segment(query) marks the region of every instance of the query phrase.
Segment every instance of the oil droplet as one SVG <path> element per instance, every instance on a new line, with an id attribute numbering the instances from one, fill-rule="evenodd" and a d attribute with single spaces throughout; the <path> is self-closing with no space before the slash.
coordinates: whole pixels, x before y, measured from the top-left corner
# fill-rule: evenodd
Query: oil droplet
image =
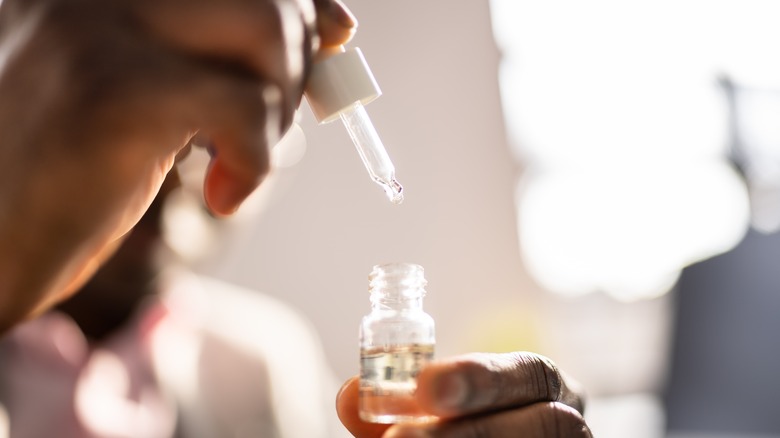
<path id="1" fill-rule="evenodd" d="M 397 205 L 402 203 L 404 199 L 403 188 L 399 182 L 395 179 L 391 179 L 389 183 L 383 181 L 379 183 L 385 191 L 389 199 L 392 203 Z"/>

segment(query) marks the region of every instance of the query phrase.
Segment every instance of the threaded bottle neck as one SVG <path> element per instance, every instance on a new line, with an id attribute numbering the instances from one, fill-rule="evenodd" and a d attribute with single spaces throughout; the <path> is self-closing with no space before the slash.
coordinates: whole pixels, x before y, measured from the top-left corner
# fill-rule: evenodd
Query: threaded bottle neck
<path id="1" fill-rule="evenodd" d="M 424 271 L 421 265 L 409 263 L 389 263 L 374 266 L 369 278 L 369 288 L 372 305 L 385 309 L 395 309 L 399 310 L 406 309 L 422 308 L 422 299 L 426 293 L 425 288 L 427 283 L 424 277 Z"/>

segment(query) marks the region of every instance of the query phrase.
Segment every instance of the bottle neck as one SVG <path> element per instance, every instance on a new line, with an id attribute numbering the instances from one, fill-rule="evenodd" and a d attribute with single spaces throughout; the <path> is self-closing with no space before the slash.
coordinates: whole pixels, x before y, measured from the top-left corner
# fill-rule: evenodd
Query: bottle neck
<path id="1" fill-rule="evenodd" d="M 376 310 L 385 310 L 406 311 L 422 309 L 422 303 L 425 292 L 426 280 L 421 266 L 407 263 L 395 263 L 375 266 L 369 278 L 372 308 Z"/>
<path id="2" fill-rule="evenodd" d="M 423 307 L 423 295 L 401 297 L 385 294 L 383 290 L 379 292 L 372 292 L 371 297 L 372 310 L 387 310 L 402 311 L 421 310 Z"/>

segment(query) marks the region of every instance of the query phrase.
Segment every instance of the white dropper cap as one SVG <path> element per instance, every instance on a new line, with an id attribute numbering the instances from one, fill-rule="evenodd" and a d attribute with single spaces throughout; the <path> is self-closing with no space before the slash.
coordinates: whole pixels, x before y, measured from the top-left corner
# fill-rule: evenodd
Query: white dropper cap
<path id="1" fill-rule="evenodd" d="M 391 201 L 397 204 L 403 201 L 402 187 L 395 178 L 395 169 L 363 106 L 380 96 L 381 92 L 360 50 L 356 48 L 345 50 L 341 47 L 320 52 L 320 59 L 313 65 L 305 92 L 305 96 L 318 122 L 327 123 L 340 118 L 343 122 L 371 178 L 383 188 Z"/>

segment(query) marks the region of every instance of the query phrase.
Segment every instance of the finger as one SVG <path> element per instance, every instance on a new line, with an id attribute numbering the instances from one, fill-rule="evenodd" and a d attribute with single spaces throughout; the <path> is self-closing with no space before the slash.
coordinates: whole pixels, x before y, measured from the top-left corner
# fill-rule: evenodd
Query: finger
<path id="1" fill-rule="evenodd" d="M 230 81 L 226 80 L 222 92 L 215 90 L 215 94 L 203 96 L 203 101 L 205 116 L 204 128 L 211 139 L 210 146 L 212 157 L 204 182 L 204 193 L 206 204 L 213 213 L 219 216 L 232 214 L 249 194 L 253 192 L 266 176 L 270 169 L 269 146 L 275 144 L 281 137 L 283 132 L 279 127 L 278 121 L 283 115 L 285 105 L 282 101 L 281 92 L 272 85 L 236 80 Z"/>
<path id="2" fill-rule="evenodd" d="M 317 31 L 320 36 L 320 47 L 329 47 L 343 45 L 350 41 L 357 29 L 358 23 L 354 16 L 344 4 L 337 0 L 313 0 L 317 11 Z"/>
<path id="3" fill-rule="evenodd" d="M 286 107 L 281 122 L 282 130 L 286 130 L 292 121 L 292 113 L 300 102 L 305 74 L 314 49 L 316 30 L 315 14 L 311 10 L 311 3 L 307 9 L 292 0 L 261 1 L 157 0 L 138 1 L 137 12 L 156 36 L 176 50 L 203 59 L 222 62 L 243 68 L 254 75 L 279 87 Z"/>
<path id="4" fill-rule="evenodd" d="M 221 216 L 233 213 L 240 204 L 261 182 L 269 170 L 269 145 L 276 143 L 285 131 L 280 119 L 291 118 L 291 109 L 285 101 L 282 90 L 274 84 L 254 77 L 232 67 L 185 56 L 163 49 L 137 54 L 138 63 L 129 66 L 115 76 L 115 89 L 122 90 L 119 98 L 110 100 L 98 107 L 101 114 L 119 119 L 104 125 L 114 127 L 106 136 L 121 134 L 139 144 L 153 149 L 155 154 L 168 149 L 173 163 L 175 155 L 183 153 L 197 127 L 200 135 L 210 139 L 209 144 L 214 153 L 204 184 L 206 203 L 214 213 Z"/>
<path id="5" fill-rule="evenodd" d="M 561 393 L 560 401 L 565 404 L 575 409 L 583 415 L 585 412 L 585 391 L 578 382 L 567 376 L 566 372 L 559 370 L 562 380 L 563 385 Z"/>
<path id="6" fill-rule="evenodd" d="M 476 353 L 447 360 L 436 361 L 423 368 L 418 377 L 417 396 L 422 408 L 442 417 L 451 417 L 483 411 L 530 404 L 542 401 L 557 401 L 572 399 L 559 371 L 552 361 L 542 356 L 531 353 L 517 353 L 493 354 Z"/>
<path id="7" fill-rule="evenodd" d="M 231 135 L 230 132 L 213 136 L 213 143 L 216 153 L 210 162 L 204 183 L 204 195 L 206 204 L 210 211 L 218 216 L 225 216 L 233 214 L 247 197 L 257 188 L 270 169 L 269 156 L 267 152 L 260 153 L 261 149 L 267 149 L 267 143 L 259 144 L 251 138 Z M 258 131 L 257 136 L 262 135 Z"/>
<path id="8" fill-rule="evenodd" d="M 359 395 L 359 377 L 354 377 L 345 382 L 337 396 L 336 404 L 337 412 L 339 418 L 343 424 L 350 432 L 354 436 L 360 438 L 377 438 L 382 437 L 384 432 L 388 429 L 389 425 L 369 423 L 362 421 L 359 417 L 359 407 L 358 403 Z"/>
<path id="9" fill-rule="evenodd" d="M 540 402 L 521 409 L 509 410 L 480 417 L 472 417 L 423 426 L 398 425 L 389 430 L 383 438 L 512 438 L 516 437 L 531 438 L 592 438 L 591 433 L 582 416 L 576 409 L 559 402 Z"/>

